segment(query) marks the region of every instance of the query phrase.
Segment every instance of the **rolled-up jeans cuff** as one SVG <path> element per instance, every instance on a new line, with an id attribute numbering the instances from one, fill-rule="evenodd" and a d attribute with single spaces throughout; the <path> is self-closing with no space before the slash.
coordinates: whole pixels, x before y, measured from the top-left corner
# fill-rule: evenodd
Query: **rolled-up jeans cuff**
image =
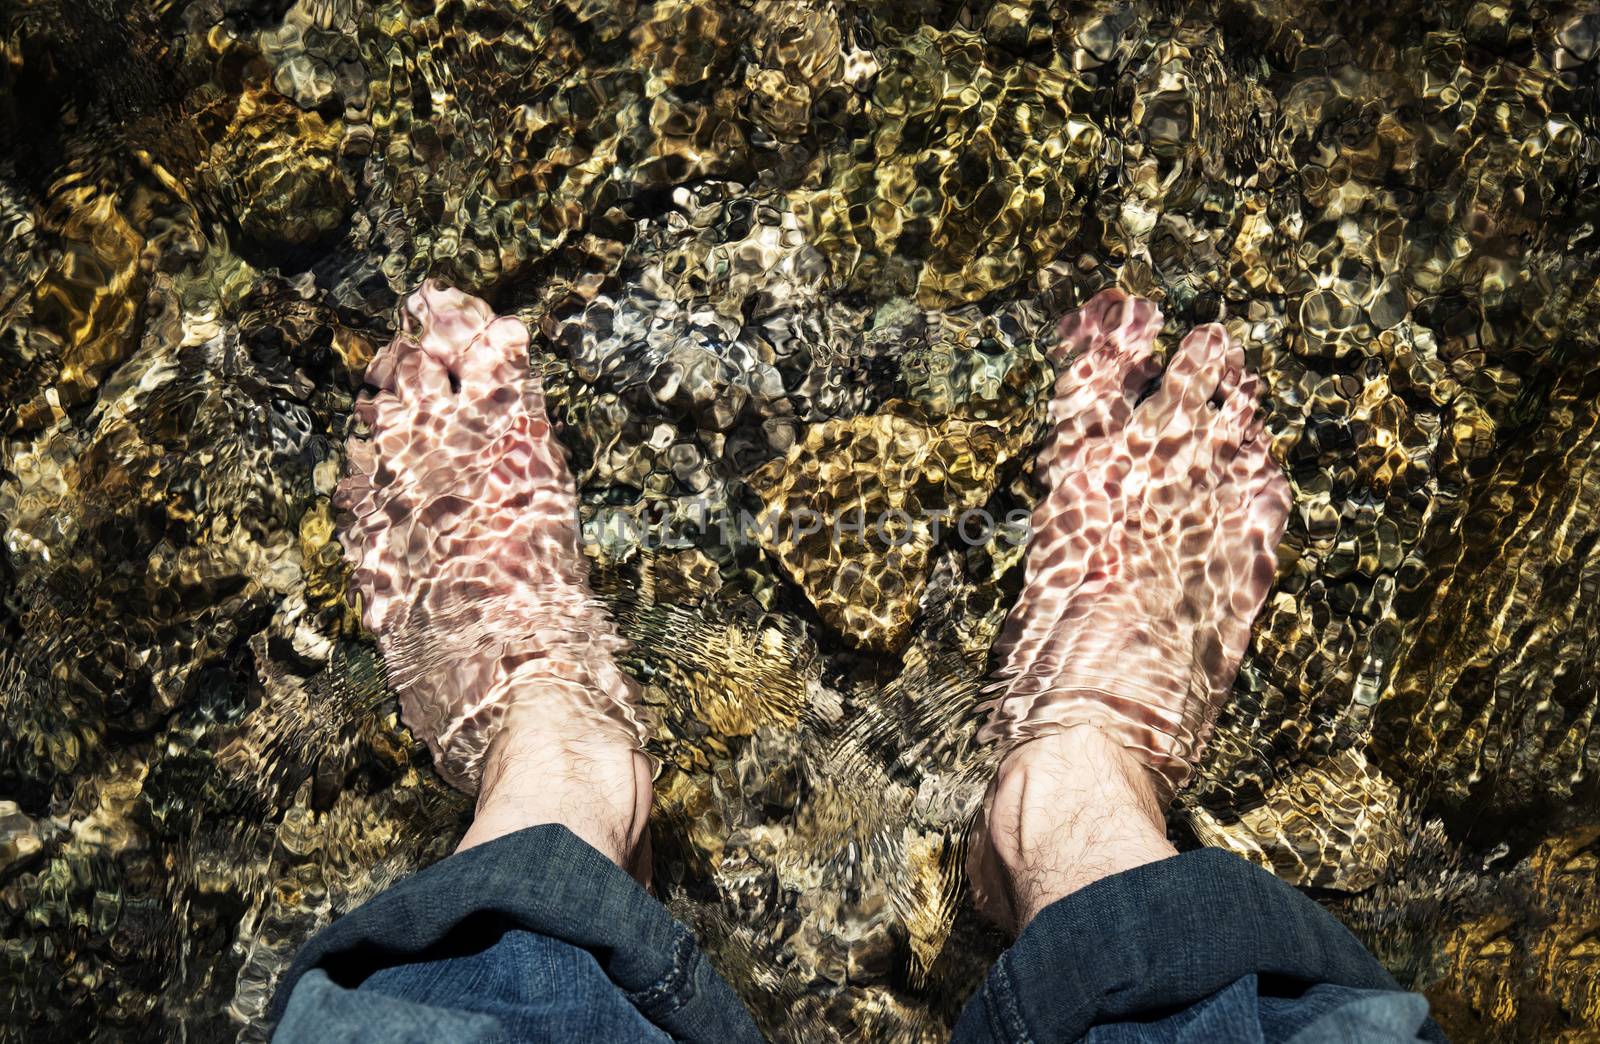
<path id="1" fill-rule="evenodd" d="M 429 957 L 460 925 L 488 918 L 506 929 L 523 929 L 588 950 L 603 970 L 647 1019 L 677 1039 L 760 1040 L 745 1009 L 707 962 L 689 930 L 615 864 L 560 825 L 542 825 L 518 831 L 451 856 L 402 881 L 326 927 L 302 948 L 275 994 L 269 1016 L 277 1022 L 299 977 L 318 967 L 335 983 L 352 989 L 377 970 Z"/>
<path id="2" fill-rule="evenodd" d="M 995 1035 L 1010 1040 L 1077 1040 L 1095 1026 L 1170 1012 L 1198 1003 L 1252 973 L 1262 978 L 1380 990 L 1400 990 L 1391 976 L 1345 927 L 1318 905 L 1265 870 L 1220 849 L 1201 848 L 1102 879 L 1044 908 L 998 961 L 962 1019 L 981 1018 Z M 1423 1029 L 1424 1039 L 1444 1041 L 1443 1033 L 1430 1019 Z"/>

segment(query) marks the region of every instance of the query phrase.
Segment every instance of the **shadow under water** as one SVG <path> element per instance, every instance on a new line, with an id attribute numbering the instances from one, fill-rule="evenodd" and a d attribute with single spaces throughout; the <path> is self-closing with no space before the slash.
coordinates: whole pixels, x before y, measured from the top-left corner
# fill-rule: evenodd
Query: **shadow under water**
<path id="1" fill-rule="evenodd" d="M 1296 496 L 1276 583 L 1207 762 L 1172 817 L 1180 838 L 1236 850 L 1315 892 L 1463 1039 L 1588 1039 L 1600 1016 L 1600 8 L 1592 2 L 1278 3 L 728 0 L 0 0 L 0 1005 L 7 1038 L 258 1040 L 270 988 L 311 931 L 450 849 L 470 810 L 401 725 L 373 646 L 348 607 L 331 504 L 353 395 L 373 348 L 391 336 L 399 297 L 433 275 L 525 320 L 576 475 L 597 587 L 635 647 L 626 660 L 658 714 L 657 888 L 777 1039 L 939 1040 L 1002 942 L 970 914 L 959 866 L 986 764 L 973 717 L 993 637 L 1019 586 L 1021 548 L 1003 527 L 973 543 L 920 527 L 895 549 L 825 532 L 724 540 L 728 518 L 838 503 L 1005 517 L 1037 498 L 1030 465 L 1052 376 L 1043 352 L 1055 317 L 1111 284 L 1160 301 L 1171 331 L 1221 319 L 1267 382 L 1270 431 Z"/>

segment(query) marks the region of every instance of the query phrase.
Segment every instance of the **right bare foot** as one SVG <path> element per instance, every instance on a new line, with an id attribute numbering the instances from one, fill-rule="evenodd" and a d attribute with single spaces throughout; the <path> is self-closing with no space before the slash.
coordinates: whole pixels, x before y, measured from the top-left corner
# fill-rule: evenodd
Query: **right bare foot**
<path id="1" fill-rule="evenodd" d="M 1110 289 L 1063 319 L 1060 354 L 1072 360 L 1060 375 L 1050 413 L 1054 431 L 1039 461 L 1050 492 L 1034 513 L 1025 587 L 995 648 L 1000 661 L 998 698 L 990 704 L 989 735 L 1014 744 L 1077 724 L 1093 724 L 1135 752 L 1174 789 L 1187 780 L 1240 666 L 1253 620 L 1267 596 L 1290 503 L 1289 486 L 1269 454 L 1269 439 L 1257 414 L 1257 380 L 1220 324 L 1198 327 L 1183 340 L 1154 395 L 1139 401 L 1154 373 L 1150 355 L 1162 319 L 1153 303 Z"/>
<path id="2" fill-rule="evenodd" d="M 1171 853 L 1160 814 L 1164 803 L 1189 777 L 1231 686 L 1274 574 L 1274 554 L 1290 509 L 1289 486 L 1271 459 L 1255 399 L 1258 382 L 1220 325 L 1202 326 L 1185 337 L 1156 392 L 1140 401 L 1156 371 L 1151 353 L 1162 318 L 1153 304 L 1112 289 L 1062 320 L 1060 355 L 1066 359 L 1049 413 L 1053 431 L 1038 463 L 1051 492 L 1035 511 L 1024 589 L 995 648 L 1001 664 L 984 736 L 1010 746 L 987 799 L 968 862 L 978 903 L 990 916 L 1018 931 L 1041 906 L 1097 878 Z"/>

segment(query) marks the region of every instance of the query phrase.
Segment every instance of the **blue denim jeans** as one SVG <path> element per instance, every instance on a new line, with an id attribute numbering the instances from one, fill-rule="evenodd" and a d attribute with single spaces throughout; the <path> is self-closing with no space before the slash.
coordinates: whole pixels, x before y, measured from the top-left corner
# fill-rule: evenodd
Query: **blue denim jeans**
<path id="1" fill-rule="evenodd" d="M 541 825 L 459 853 L 407 879 L 330 925 L 304 946 L 274 998 L 275 1041 L 557 1042 L 684 1041 L 724 1044 L 762 1039 L 745 1007 L 711 967 L 690 932 L 620 869 L 563 827 Z M 1045 908 L 997 962 L 960 1017 L 953 1039 L 963 1042 L 1088 1041 L 1097 1043 L 1285 1041 L 1308 1044 L 1445 1040 L 1420 996 L 1402 991 L 1357 940 L 1324 910 L 1263 870 L 1219 850 L 1199 850 L 1106 878 Z"/>

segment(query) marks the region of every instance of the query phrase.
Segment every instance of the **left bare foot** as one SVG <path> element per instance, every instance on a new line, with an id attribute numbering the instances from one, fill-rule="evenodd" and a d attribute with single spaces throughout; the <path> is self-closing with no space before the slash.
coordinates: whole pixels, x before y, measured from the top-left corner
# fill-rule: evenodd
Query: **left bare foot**
<path id="1" fill-rule="evenodd" d="M 430 746 L 440 775 L 468 793 L 482 786 L 476 821 L 461 845 L 467 847 L 530 824 L 561 822 L 622 865 L 632 867 L 649 809 L 651 775 L 636 687 L 613 660 L 625 644 L 587 586 L 587 564 L 579 546 L 574 484 L 544 410 L 542 387 L 529 371 L 527 330 L 514 318 L 496 317 L 482 300 L 429 282 L 407 300 L 402 332 L 374 358 L 366 378 L 378 391 L 358 403 L 355 414 L 371 435 L 350 438 L 350 473 L 340 484 L 334 502 L 352 517 L 341 536 L 353 566 L 351 589 L 363 598 L 363 623 L 377 635 L 406 724 Z"/>

